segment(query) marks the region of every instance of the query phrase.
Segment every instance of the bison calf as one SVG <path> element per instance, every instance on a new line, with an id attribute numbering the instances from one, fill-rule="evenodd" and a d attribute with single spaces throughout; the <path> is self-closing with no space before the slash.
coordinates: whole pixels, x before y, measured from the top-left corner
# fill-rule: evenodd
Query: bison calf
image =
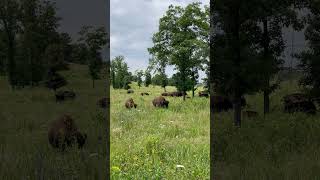
<path id="1" fill-rule="evenodd" d="M 152 101 L 152 102 L 155 107 L 163 107 L 168 108 L 169 101 L 165 100 L 165 98 L 161 96 L 157 97 Z"/>

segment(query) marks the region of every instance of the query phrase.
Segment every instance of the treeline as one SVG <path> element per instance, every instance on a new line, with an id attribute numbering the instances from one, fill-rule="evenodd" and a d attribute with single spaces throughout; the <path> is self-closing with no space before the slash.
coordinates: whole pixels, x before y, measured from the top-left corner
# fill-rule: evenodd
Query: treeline
<path id="1" fill-rule="evenodd" d="M 153 74 L 153 77 L 151 71 L 148 67 L 145 71 L 141 70 L 137 70 L 134 74 L 130 72 L 127 64 L 124 60 L 124 56 L 116 56 L 111 62 L 111 76 L 110 80 L 113 88 L 116 89 L 129 89 L 131 88 L 129 84 L 132 82 L 137 82 L 137 83 L 140 88 L 142 86 L 149 87 L 149 85 L 157 86 L 161 86 L 165 89 L 166 86 L 177 86 L 179 80 L 174 77 L 168 78 L 166 75 L 165 78 L 160 74 L 158 73 Z"/>
<path id="2" fill-rule="evenodd" d="M 319 94 L 319 86 L 320 80 L 317 75 L 320 71 L 318 60 L 319 60 L 320 34 L 319 17 L 320 3 L 316 0 L 296 0 L 282 1 L 270 0 L 266 1 L 256 0 L 239 1 L 233 0 L 220 0 L 210 2 L 210 22 L 211 26 L 210 41 L 210 70 L 211 74 L 210 79 L 213 86 L 213 90 L 220 94 L 224 94 L 233 98 L 234 106 L 234 122 L 236 126 L 241 126 L 241 97 L 247 94 L 257 93 L 261 92 L 263 94 L 264 108 L 264 114 L 270 113 L 270 96 L 279 85 L 281 83 L 275 78 L 284 63 L 282 56 L 285 46 L 282 29 L 285 27 L 289 27 L 299 31 L 306 27 L 305 36 L 310 49 L 296 56 L 300 59 L 300 65 L 304 71 L 300 84 L 304 86 L 307 93 Z M 308 12 L 306 16 L 303 16 L 297 12 L 301 11 Z"/>
<path id="3" fill-rule="evenodd" d="M 99 73 L 102 67 L 101 49 L 107 43 L 105 28 L 95 28 L 88 26 L 84 26 L 79 32 L 80 38 L 74 43 L 68 33 L 61 33 L 57 30 L 60 26 L 59 21 L 62 19 L 57 16 L 55 4 L 51 1 L 43 0 L 0 0 L 0 74 L 8 76 L 8 80 L 12 88 L 39 85 L 39 83 L 49 78 L 48 75 L 54 72 L 68 69 L 68 62 L 77 63 L 89 65 L 89 73 L 93 81 L 99 78 Z"/>

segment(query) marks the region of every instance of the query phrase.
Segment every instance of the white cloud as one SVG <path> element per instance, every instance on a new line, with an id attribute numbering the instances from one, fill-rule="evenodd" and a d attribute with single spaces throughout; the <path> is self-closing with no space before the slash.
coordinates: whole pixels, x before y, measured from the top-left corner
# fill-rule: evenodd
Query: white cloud
<path id="1" fill-rule="evenodd" d="M 134 71 L 138 69 L 144 69 L 148 66 L 149 56 L 147 49 L 152 46 L 152 35 L 157 31 L 159 20 L 165 13 L 170 4 L 182 6 L 185 6 L 190 3 L 199 1 L 191 0 L 136 0 L 132 1 L 116 0 L 111 0 L 111 9 L 110 7 L 111 15 L 110 23 L 111 33 L 111 59 L 119 55 L 123 55 L 131 71 Z M 199 0 L 204 5 L 209 5 L 209 0 Z M 172 75 L 173 71 L 171 67 L 167 71 L 168 75 Z"/>

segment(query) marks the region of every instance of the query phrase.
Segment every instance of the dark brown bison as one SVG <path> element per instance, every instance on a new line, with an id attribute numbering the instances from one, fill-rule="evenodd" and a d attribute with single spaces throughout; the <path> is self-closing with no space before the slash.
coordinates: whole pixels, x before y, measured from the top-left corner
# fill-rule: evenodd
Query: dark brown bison
<path id="1" fill-rule="evenodd" d="M 49 127 L 48 136 L 49 142 L 53 148 L 59 148 L 63 151 L 65 150 L 66 146 L 71 147 L 74 143 L 78 143 L 78 148 L 82 148 L 86 141 L 87 136 L 84 132 L 83 134 L 79 132 L 75 123 L 73 119 L 68 115 L 63 115 L 63 116 L 52 122 Z"/>
<path id="2" fill-rule="evenodd" d="M 197 94 L 199 94 L 199 97 L 209 97 L 209 92 L 207 91 L 201 91 Z"/>
<path id="3" fill-rule="evenodd" d="M 142 91 L 141 96 L 148 95 L 150 94 L 146 92 L 143 92 Z"/>
<path id="4" fill-rule="evenodd" d="M 242 111 L 242 116 L 245 117 L 249 118 L 253 118 L 258 116 L 258 112 L 246 110 L 247 111 Z"/>
<path id="5" fill-rule="evenodd" d="M 187 95 L 187 93 L 183 92 L 172 92 L 168 95 L 174 97 L 181 97 L 185 95 Z"/>
<path id="6" fill-rule="evenodd" d="M 156 97 L 152 102 L 155 107 L 163 107 L 168 108 L 169 101 L 167 101 L 164 97 L 160 96 L 158 97 Z"/>
<path id="7" fill-rule="evenodd" d="M 103 98 L 97 101 L 97 105 L 102 108 L 106 108 L 107 104 L 107 98 Z"/>
<path id="8" fill-rule="evenodd" d="M 228 111 L 232 109 L 233 109 L 233 103 L 231 99 L 226 96 L 215 95 L 211 98 L 213 98 L 213 102 L 211 103 L 213 103 L 214 111 L 219 112 L 224 111 Z M 247 106 L 246 105 L 246 101 L 244 97 L 242 97 L 241 100 L 241 107 Z"/>
<path id="9" fill-rule="evenodd" d="M 127 94 L 131 94 L 135 92 L 133 91 L 135 90 L 129 89 L 127 90 Z"/>
<path id="10" fill-rule="evenodd" d="M 165 92 L 160 95 L 162 96 L 169 96 L 169 93 L 167 92 Z"/>
<path id="11" fill-rule="evenodd" d="M 135 104 L 132 98 L 129 98 L 125 103 L 125 107 L 129 109 L 134 107 L 135 109 L 137 106 L 137 104 Z"/>
<path id="12" fill-rule="evenodd" d="M 293 93 L 295 94 L 290 94 L 283 97 L 284 107 L 284 111 L 289 113 L 298 112 L 304 112 L 310 114 L 315 114 L 316 112 L 316 107 L 312 101 L 313 100 L 306 95 L 301 93 Z"/>
<path id="13" fill-rule="evenodd" d="M 76 95 L 73 91 L 57 91 L 55 95 L 57 103 L 59 101 L 63 101 L 67 99 L 73 99 L 77 96 Z"/>

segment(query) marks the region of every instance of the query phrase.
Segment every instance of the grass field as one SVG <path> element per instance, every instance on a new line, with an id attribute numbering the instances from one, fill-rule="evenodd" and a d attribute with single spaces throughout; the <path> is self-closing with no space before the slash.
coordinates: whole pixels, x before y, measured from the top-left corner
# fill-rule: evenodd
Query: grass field
<path id="1" fill-rule="evenodd" d="M 153 107 L 152 100 L 163 92 L 163 88 L 151 86 L 138 88 L 136 84 L 131 84 L 135 94 L 127 94 L 125 90 L 111 90 L 111 160 L 112 174 L 111 179 L 175 179 L 179 180 L 184 179 L 209 179 L 210 165 L 209 150 L 209 99 L 196 97 L 193 99 L 187 99 L 184 103 L 182 98 L 166 97 L 169 102 L 169 109 L 161 109 Z M 131 96 L 138 105 L 137 109 L 126 109 L 124 105 L 126 100 Z M 141 96 L 140 92 L 148 92 L 151 96 Z M 168 87 L 167 91 L 174 91 L 174 87 Z M 181 165 L 185 168 L 177 168 L 177 165 Z"/>
<path id="2" fill-rule="evenodd" d="M 106 164 L 105 143 L 105 121 L 103 117 L 104 111 L 96 106 L 96 101 L 104 96 L 104 80 L 96 81 L 96 88 L 92 88 L 92 84 L 85 66 L 72 65 L 70 71 L 63 72 L 69 83 L 64 89 L 73 89 L 77 95 L 76 99 L 56 104 L 52 91 L 42 87 L 28 88 L 12 91 L 8 85 L 5 77 L 0 77 L 0 179 L 96 179 L 105 179 Z M 168 109 L 154 108 L 150 101 L 164 91 L 159 87 L 138 87 L 133 83 L 134 94 L 127 94 L 125 90 L 115 90 L 111 87 L 111 179 L 138 179 L 188 179 L 209 179 L 210 165 L 209 152 L 209 99 L 196 97 L 183 102 L 182 98 L 167 97 L 170 102 Z M 283 82 L 280 89 L 271 95 L 271 113 L 264 118 L 262 114 L 263 106 L 263 98 L 260 94 L 252 95 L 246 97 L 251 110 L 259 111 L 260 117 L 251 119 L 243 119 L 242 125 L 240 129 L 233 127 L 232 112 L 215 114 L 214 127 L 215 138 L 213 146 L 215 153 L 214 176 L 219 180 L 267 180 L 271 179 L 298 180 L 317 180 L 320 176 L 320 114 L 309 116 L 303 113 L 287 114 L 282 112 L 281 98 L 285 95 L 299 91 L 296 81 L 292 80 Z M 48 142 L 47 135 L 48 123 L 65 113 L 73 116 L 81 131 L 87 132 L 88 138 L 87 143 L 82 150 L 74 148 L 62 153 L 52 149 Z M 126 110 L 124 103 L 131 96 L 138 105 L 137 109 Z M 141 96 L 139 92 L 149 92 L 151 96 Z M 174 87 L 168 87 L 168 91 L 174 91 Z M 99 135 L 104 139 L 101 143 L 98 139 Z M 180 164 L 185 168 L 176 168 Z"/>
<path id="3" fill-rule="evenodd" d="M 233 127 L 232 117 L 232 113 L 226 113 L 216 114 L 214 123 L 215 125 L 214 133 L 216 138 L 214 139 L 215 163 L 214 169 L 215 179 L 228 180 L 232 180 L 236 179 L 243 180 L 269 180 L 273 179 L 290 180 L 316 180 L 320 179 L 320 116 L 319 112 L 314 116 L 309 116 L 303 113 L 287 114 L 283 113 L 281 99 L 284 95 L 300 91 L 296 82 L 293 80 L 281 83 L 281 88 L 271 96 L 271 106 L 272 112 L 264 118 L 263 115 L 263 95 L 257 95 L 247 96 L 247 100 L 253 109 L 259 112 L 260 117 L 253 119 L 243 119 L 242 127 L 240 129 Z"/>
<path id="4" fill-rule="evenodd" d="M 86 66 L 72 65 L 70 71 L 63 72 L 69 83 L 64 89 L 71 89 L 75 91 L 77 96 L 75 100 L 72 100 L 61 103 L 56 103 L 53 92 L 43 87 L 27 88 L 20 90 L 12 91 L 8 85 L 5 77 L 0 77 L 0 177 L 1 180 L 14 179 L 44 179 L 48 180 L 65 179 L 105 179 L 106 166 L 105 125 L 105 121 L 102 117 L 103 113 L 96 105 L 96 101 L 100 98 L 104 96 L 103 80 L 97 81 L 95 90 L 92 86 Z M 64 153 L 57 152 L 49 145 L 47 135 L 49 122 L 59 117 L 65 113 L 69 113 L 75 120 L 80 130 L 85 132 L 88 136 L 86 144 L 82 150 L 74 148 Z M 103 142 L 98 141 L 99 136 L 103 137 Z"/>

